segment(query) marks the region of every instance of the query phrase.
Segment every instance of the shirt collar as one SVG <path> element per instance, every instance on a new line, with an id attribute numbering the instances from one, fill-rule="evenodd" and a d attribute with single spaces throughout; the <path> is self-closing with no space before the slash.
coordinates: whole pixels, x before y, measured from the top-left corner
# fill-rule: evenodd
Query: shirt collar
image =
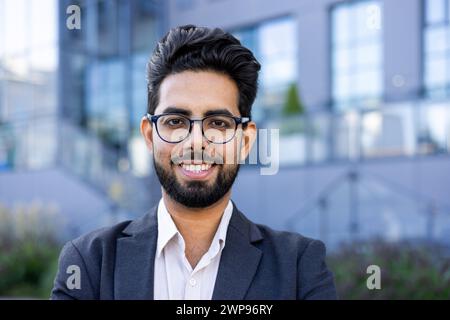
<path id="1" fill-rule="evenodd" d="M 158 230 L 157 249 L 156 254 L 158 258 L 166 246 L 172 238 L 178 234 L 181 238 L 181 235 L 178 230 L 164 203 L 163 198 L 161 198 L 158 205 L 157 215 L 158 225 Z M 224 211 L 219 225 L 211 244 L 211 248 L 213 248 L 213 252 L 212 255 L 215 256 L 217 252 L 223 249 L 225 245 L 226 236 L 229 223 L 232 215 L 233 209 L 233 205 L 230 199 Z"/>
<path id="2" fill-rule="evenodd" d="M 178 232 L 178 230 L 169 213 L 168 212 L 162 197 L 159 202 L 157 213 L 158 229 L 157 249 L 156 253 L 158 258 L 162 251 L 167 244 Z"/>
<path id="3" fill-rule="evenodd" d="M 233 205 L 230 199 L 226 207 L 223 214 L 219 225 L 215 235 L 212 241 L 212 247 L 214 248 L 215 245 L 219 244 L 220 248 L 221 251 L 225 245 L 226 237 L 227 232 L 229 223 L 232 215 L 233 209 Z M 214 252 L 214 256 L 216 253 L 218 252 Z M 216 251 L 218 250 L 213 250 Z"/>

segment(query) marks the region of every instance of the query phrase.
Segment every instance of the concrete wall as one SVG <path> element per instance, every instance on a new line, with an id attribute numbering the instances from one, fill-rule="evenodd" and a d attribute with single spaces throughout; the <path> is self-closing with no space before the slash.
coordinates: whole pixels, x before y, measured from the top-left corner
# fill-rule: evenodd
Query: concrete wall
<path id="1" fill-rule="evenodd" d="M 55 208 L 64 226 L 69 227 L 63 231 L 64 237 L 69 239 L 102 226 L 104 226 L 112 222 L 110 213 L 112 212 L 108 199 L 96 190 L 89 187 L 89 185 L 78 178 L 60 169 L 45 170 L 25 172 L 6 172 L 0 173 L 0 204 L 14 210 L 21 206 L 29 209 L 31 204 L 39 204 L 44 208 Z"/>
<path id="2" fill-rule="evenodd" d="M 390 101 L 407 100 L 410 98 L 415 98 L 420 92 L 422 84 L 421 78 L 422 52 L 422 8 L 420 0 L 398 0 L 394 1 L 384 1 L 383 7 L 384 23 L 384 55 L 385 77 L 385 91 L 386 99 Z M 395 84 L 395 77 L 402 77 L 404 85 Z"/>

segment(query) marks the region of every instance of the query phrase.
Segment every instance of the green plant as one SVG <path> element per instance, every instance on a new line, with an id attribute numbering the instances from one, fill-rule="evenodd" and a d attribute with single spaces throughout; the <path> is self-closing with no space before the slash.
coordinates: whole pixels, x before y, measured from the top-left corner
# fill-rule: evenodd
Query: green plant
<path id="1" fill-rule="evenodd" d="M 299 96 L 297 86 L 294 82 L 288 87 L 286 97 L 282 111 L 283 116 L 287 117 L 295 115 L 300 115 L 304 113 L 305 112 L 304 107 Z"/>
<path id="2" fill-rule="evenodd" d="M 308 123 L 306 118 L 304 117 L 305 109 L 301 100 L 298 93 L 297 85 L 293 82 L 287 89 L 284 103 L 281 114 L 280 134 L 285 136 L 297 133 L 307 133 L 311 129 Z"/>
<path id="3" fill-rule="evenodd" d="M 339 299 L 450 299 L 450 258 L 448 248 L 426 243 L 412 243 L 406 242 L 390 243 L 378 240 L 364 242 L 345 245 L 338 251 L 328 256 L 328 263 L 335 276 Z M 381 290 L 369 290 L 365 284 L 369 275 L 366 271 L 369 265 L 378 265 L 381 270 Z"/>
<path id="4" fill-rule="evenodd" d="M 32 203 L 29 207 L 19 206 L 14 211 L 0 206 L 0 296 L 13 297 L 41 298 L 48 299 L 56 271 L 58 254 L 61 248 L 57 233 L 58 217 L 52 209 L 46 208 L 38 203 Z"/>

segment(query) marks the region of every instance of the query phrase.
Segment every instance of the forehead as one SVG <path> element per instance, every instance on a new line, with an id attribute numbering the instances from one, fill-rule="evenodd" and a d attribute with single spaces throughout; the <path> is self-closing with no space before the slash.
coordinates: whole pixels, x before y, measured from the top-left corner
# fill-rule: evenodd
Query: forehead
<path id="1" fill-rule="evenodd" d="M 227 109 L 232 115 L 239 115 L 238 103 L 239 99 L 239 92 L 236 84 L 229 76 L 213 71 L 186 71 L 169 75 L 163 81 L 160 86 L 159 95 L 159 103 L 154 114 L 164 113 L 167 108 L 174 107 L 185 110 L 191 115 L 202 116 L 209 111 Z"/>

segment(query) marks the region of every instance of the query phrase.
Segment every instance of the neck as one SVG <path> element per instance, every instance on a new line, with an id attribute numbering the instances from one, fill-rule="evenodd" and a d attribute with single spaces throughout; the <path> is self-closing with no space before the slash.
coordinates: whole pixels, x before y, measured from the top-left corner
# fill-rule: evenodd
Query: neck
<path id="1" fill-rule="evenodd" d="M 193 208 L 187 207 L 175 201 L 162 189 L 163 200 L 166 207 L 178 229 L 185 239 L 186 237 L 193 238 L 213 238 L 219 224 L 224 211 L 230 199 L 231 191 L 229 192 L 217 202 L 207 207 L 201 208 Z"/>
<path id="2" fill-rule="evenodd" d="M 185 254 L 193 269 L 203 255 L 209 248 L 219 225 L 225 209 L 230 199 L 231 191 L 218 201 L 210 206 L 203 208 L 189 208 L 175 201 L 162 188 L 162 194 L 164 203 L 178 230 L 181 234 L 185 242 Z"/>

